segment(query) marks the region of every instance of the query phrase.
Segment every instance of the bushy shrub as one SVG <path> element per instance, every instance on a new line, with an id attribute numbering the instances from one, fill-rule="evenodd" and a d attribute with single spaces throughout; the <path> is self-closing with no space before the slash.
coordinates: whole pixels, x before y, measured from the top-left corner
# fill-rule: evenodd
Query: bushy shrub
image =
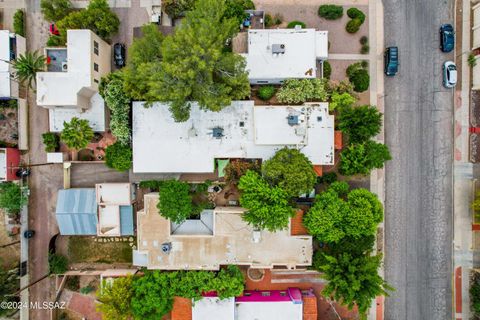
<path id="1" fill-rule="evenodd" d="M 132 165 L 132 151 L 130 147 L 119 142 L 115 142 L 115 143 L 107 147 L 105 151 L 105 164 L 109 167 L 121 172 L 126 171 L 130 169 Z"/>
<path id="2" fill-rule="evenodd" d="M 281 14 L 277 13 L 276 13 L 273 18 L 274 25 L 280 25 L 283 21 L 283 16 Z"/>
<path id="3" fill-rule="evenodd" d="M 266 13 L 264 17 L 264 26 L 267 28 L 274 26 L 274 22 L 272 16 L 268 13 Z"/>
<path id="4" fill-rule="evenodd" d="M 331 67 L 330 63 L 328 61 L 324 61 L 323 64 L 323 77 L 327 79 L 330 79 L 332 70 Z"/>
<path id="5" fill-rule="evenodd" d="M 347 10 L 347 16 L 352 19 L 358 19 L 360 22 L 360 24 L 363 24 L 365 20 L 365 14 L 360 10 L 356 8 L 351 8 Z"/>
<path id="6" fill-rule="evenodd" d="M 317 183 L 322 184 L 320 183 L 328 184 L 332 184 L 332 183 L 337 181 L 337 174 L 334 172 L 328 172 L 317 178 Z"/>
<path id="7" fill-rule="evenodd" d="M 69 14 L 72 10 L 72 6 L 69 0 L 41 0 L 40 5 L 42 13 L 46 21 L 53 22 L 59 21 Z"/>
<path id="8" fill-rule="evenodd" d="M 54 152 L 58 149 L 59 145 L 59 136 L 56 134 L 52 132 L 47 132 L 42 134 L 43 143 L 45 146 L 45 152 Z"/>
<path id="9" fill-rule="evenodd" d="M 348 136 L 350 143 L 361 143 L 366 141 L 375 136 L 380 132 L 382 124 L 382 115 L 375 106 L 366 105 L 351 107 L 352 104 L 341 107 L 338 119 L 338 128 Z"/>
<path id="10" fill-rule="evenodd" d="M 361 48 L 360 53 L 363 54 L 368 54 L 369 52 L 369 50 L 370 48 L 368 44 L 365 44 L 361 46 Z"/>
<path id="11" fill-rule="evenodd" d="M 65 44 L 64 40 L 59 36 L 55 35 L 50 35 L 47 41 L 46 45 L 49 47 L 53 47 L 64 46 Z"/>
<path id="12" fill-rule="evenodd" d="M 351 34 L 358 32 L 359 29 L 362 24 L 362 23 L 360 19 L 351 19 L 351 20 L 347 22 L 346 27 L 346 31 L 349 33 L 353 33 Z"/>
<path id="13" fill-rule="evenodd" d="M 328 100 L 329 96 L 327 89 L 328 83 L 327 79 L 319 79 L 316 78 L 312 79 L 289 79 L 285 80 L 281 87 L 278 91 L 276 96 L 279 102 L 283 103 L 296 104 L 300 104 L 309 101 L 324 102 Z"/>
<path id="14" fill-rule="evenodd" d="M 287 28 L 291 28 L 292 29 L 296 27 L 297 25 L 301 26 L 302 29 L 305 29 L 306 28 L 306 24 L 304 22 L 298 21 L 292 21 L 288 23 Z"/>
<path id="15" fill-rule="evenodd" d="M 362 36 L 359 41 L 361 45 L 369 44 L 368 43 L 368 37 L 366 36 Z"/>
<path id="16" fill-rule="evenodd" d="M 24 12 L 22 9 L 18 9 L 15 13 L 13 17 L 13 25 L 14 33 L 15 33 L 21 36 L 25 37 L 25 29 Z"/>
<path id="17" fill-rule="evenodd" d="M 17 183 L 11 182 L 4 182 L 0 184 L 0 208 L 4 209 L 8 215 L 14 215 L 20 212 L 22 207 L 29 201 L 25 193 L 23 193 L 20 187 Z"/>
<path id="18" fill-rule="evenodd" d="M 337 93 L 339 92 L 334 91 L 331 96 L 331 98 L 329 106 L 329 110 L 332 111 L 338 109 L 339 109 L 341 113 L 344 108 L 352 106 L 356 101 L 356 98 L 352 95 L 346 92 L 342 93 Z"/>
<path id="19" fill-rule="evenodd" d="M 351 65 L 347 68 L 346 73 L 356 92 L 362 92 L 367 90 L 369 86 L 370 78 L 367 70 L 362 61 Z"/>
<path id="20" fill-rule="evenodd" d="M 319 16 L 328 20 L 335 20 L 341 18 L 343 15 L 343 7 L 338 5 L 328 4 L 330 5 L 321 5 L 318 10 L 318 14 Z"/>
<path id="21" fill-rule="evenodd" d="M 62 255 L 49 253 L 48 260 L 49 266 L 49 270 L 50 274 L 63 274 L 67 271 L 68 267 L 68 261 L 66 257 Z"/>
<path id="22" fill-rule="evenodd" d="M 186 12 L 192 10 L 194 6 L 195 1 L 191 0 L 164 0 L 161 2 L 163 11 L 173 20 L 174 20 L 185 15 Z"/>
<path id="23" fill-rule="evenodd" d="M 156 191 L 158 191 L 160 187 L 161 183 L 161 181 L 155 180 L 143 180 L 145 181 L 140 181 L 139 186 L 141 188 L 147 188 Z"/>
<path id="24" fill-rule="evenodd" d="M 103 91 L 105 102 L 111 113 L 110 124 L 111 133 L 116 137 L 118 142 L 126 145 L 130 143 L 130 138 L 131 136 L 129 124 L 130 115 L 130 98 L 125 93 L 123 89 L 123 81 L 120 79 L 113 79 L 104 87 Z"/>
<path id="25" fill-rule="evenodd" d="M 275 94 L 275 87 L 271 86 L 272 85 L 268 85 L 266 86 L 261 86 L 258 90 L 258 97 L 263 100 L 266 101 L 272 98 Z"/>
<path id="26" fill-rule="evenodd" d="M 469 66 L 472 68 L 475 66 L 476 66 L 477 62 L 476 56 L 472 53 L 471 52 L 468 56 L 467 61 Z"/>
<path id="27" fill-rule="evenodd" d="M 475 316 L 480 316 L 480 273 L 476 271 L 473 271 L 470 281 L 470 287 L 469 291 L 470 295 L 470 300 L 471 308 Z"/>
<path id="28" fill-rule="evenodd" d="M 340 173 L 349 176 L 358 174 L 367 175 L 374 169 L 378 169 L 383 167 L 385 161 L 391 160 L 391 156 L 387 146 L 370 140 L 363 143 L 353 144 L 343 150 L 340 156 Z"/>

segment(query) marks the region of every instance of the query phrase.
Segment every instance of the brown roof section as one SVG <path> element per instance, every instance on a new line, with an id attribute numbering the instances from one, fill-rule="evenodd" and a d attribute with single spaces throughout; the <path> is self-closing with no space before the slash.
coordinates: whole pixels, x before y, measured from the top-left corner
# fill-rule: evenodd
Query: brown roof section
<path id="1" fill-rule="evenodd" d="M 192 304 L 190 299 L 179 297 L 174 297 L 174 302 L 173 307 L 171 313 L 171 320 L 192 320 Z"/>
<path id="2" fill-rule="evenodd" d="M 303 235 L 307 235 L 308 233 L 304 225 L 303 224 L 303 219 L 304 211 L 302 210 L 297 210 L 294 217 L 292 218 L 291 219 L 291 234 L 292 236 Z"/>
<path id="3" fill-rule="evenodd" d="M 101 313 L 96 311 L 96 306 L 95 299 L 90 296 L 85 295 L 77 293 L 73 293 L 68 303 L 67 308 L 72 311 L 90 320 L 101 320 L 102 318 Z"/>
<path id="4" fill-rule="evenodd" d="M 335 130 L 334 135 L 334 142 L 335 150 L 341 150 L 343 148 L 342 133 L 341 131 L 337 130 Z"/>
<path id="5" fill-rule="evenodd" d="M 304 296 L 303 299 L 303 320 L 317 320 L 318 315 L 317 308 L 317 298 L 314 296 Z"/>
<path id="6" fill-rule="evenodd" d="M 319 177 L 323 175 L 323 170 L 322 165 L 314 165 L 313 168 L 317 176 Z"/>

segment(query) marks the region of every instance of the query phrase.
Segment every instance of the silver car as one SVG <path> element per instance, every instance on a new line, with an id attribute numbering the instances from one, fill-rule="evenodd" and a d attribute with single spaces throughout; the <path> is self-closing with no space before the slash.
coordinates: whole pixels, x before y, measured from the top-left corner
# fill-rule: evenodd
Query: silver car
<path id="1" fill-rule="evenodd" d="M 455 63 L 451 61 L 446 61 L 443 65 L 443 85 L 447 88 L 454 88 L 457 82 L 457 69 Z"/>

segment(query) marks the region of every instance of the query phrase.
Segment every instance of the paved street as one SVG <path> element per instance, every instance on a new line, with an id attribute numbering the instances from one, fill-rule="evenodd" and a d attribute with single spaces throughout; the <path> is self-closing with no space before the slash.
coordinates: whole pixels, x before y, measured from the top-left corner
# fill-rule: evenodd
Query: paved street
<path id="1" fill-rule="evenodd" d="M 385 46 L 395 45 L 399 47 L 400 68 L 397 77 L 385 79 L 385 114 L 386 142 L 390 148 L 393 158 L 386 167 L 385 279 L 397 289 L 385 303 L 385 319 L 391 320 L 404 319 L 452 319 L 452 178 L 453 140 L 453 92 L 442 87 L 442 63 L 448 59 L 453 59 L 453 54 L 442 54 L 439 49 L 439 26 L 446 22 L 453 22 L 453 1 L 423 0 L 406 1 L 394 0 L 384 0 L 385 12 Z"/>

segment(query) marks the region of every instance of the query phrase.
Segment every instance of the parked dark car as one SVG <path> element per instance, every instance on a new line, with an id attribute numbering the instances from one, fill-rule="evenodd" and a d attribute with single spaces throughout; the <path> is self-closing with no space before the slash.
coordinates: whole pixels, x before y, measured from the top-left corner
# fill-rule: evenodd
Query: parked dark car
<path id="1" fill-rule="evenodd" d="M 453 27 L 451 24 L 442 24 L 440 28 L 440 48 L 442 52 L 451 52 L 454 48 L 455 39 L 455 35 Z"/>
<path id="2" fill-rule="evenodd" d="M 114 62 L 117 67 L 124 67 L 125 65 L 125 48 L 124 44 L 118 43 L 117 42 L 114 46 L 113 55 L 114 53 Z"/>
<path id="3" fill-rule="evenodd" d="M 398 51 L 398 47 L 389 47 L 385 50 L 384 57 L 384 62 L 385 64 L 384 71 L 387 76 L 394 76 L 398 71 L 399 60 Z"/>

